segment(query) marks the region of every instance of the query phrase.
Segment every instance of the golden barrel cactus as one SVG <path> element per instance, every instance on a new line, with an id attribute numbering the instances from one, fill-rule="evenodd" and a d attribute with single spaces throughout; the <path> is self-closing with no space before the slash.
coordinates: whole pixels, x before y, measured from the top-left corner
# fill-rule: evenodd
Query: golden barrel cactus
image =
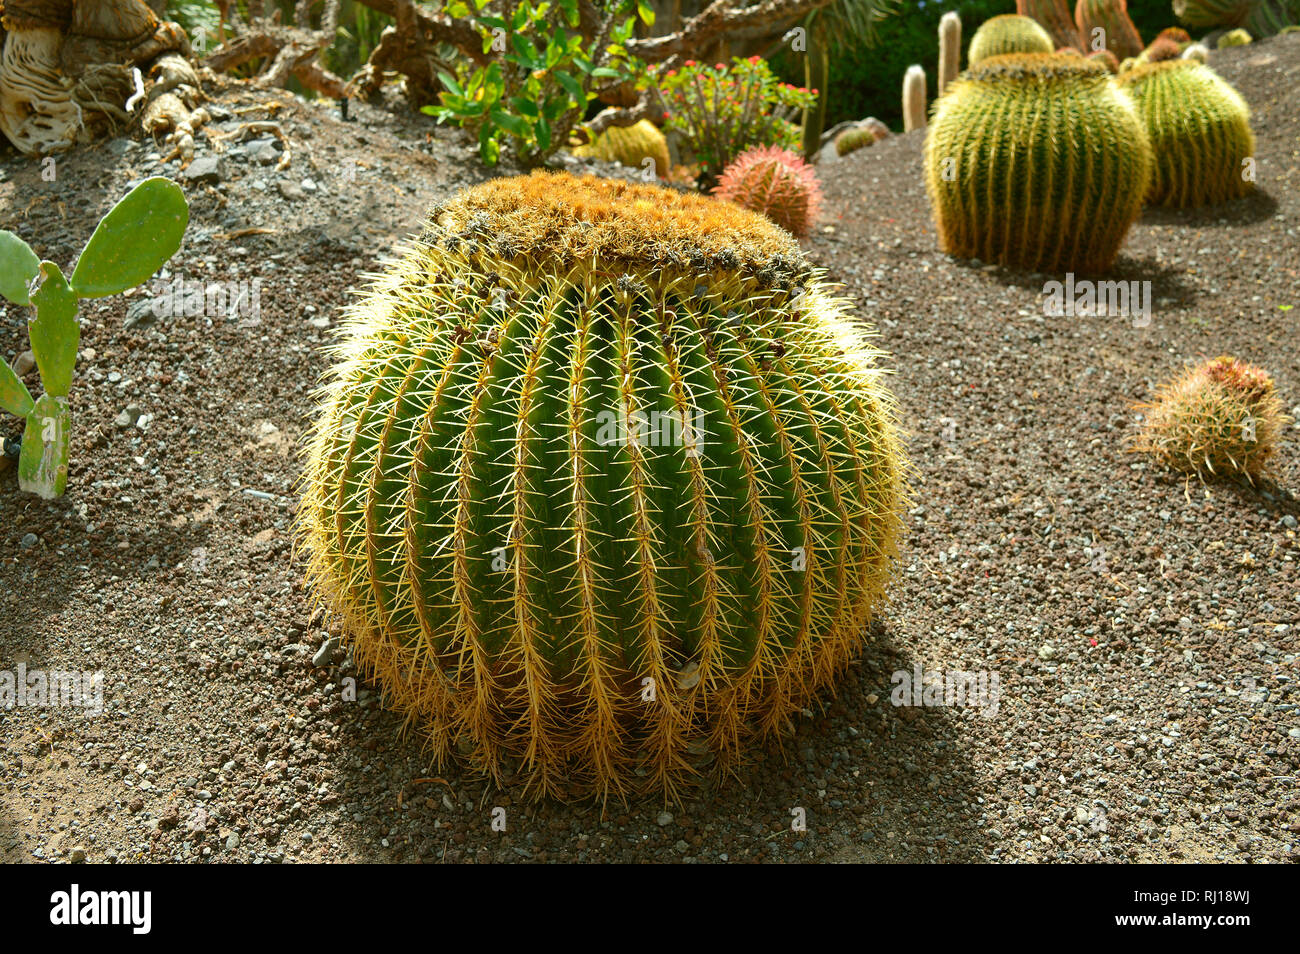
<path id="1" fill-rule="evenodd" d="M 1179 58 L 1137 66 L 1119 75 L 1119 88 L 1135 102 L 1155 153 L 1155 163 L 1147 200 L 1150 204 L 1184 208 L 1223 202 L 1249 194 L 1254 189 L 1253 170 L 1255 139 L 1249 123 L 1249 107 L 1237 91 L 1208 66 L 1195 60 Z"/>
<path id="2" fill-rule="evenodd" d="M 905 468 L 891 398 L 871 347 L 786 233 L 737 206 L 653 186 L 541 173 L 478 185 L 432 213 L 426 232 L 373 286 L 344 323 L 309 446 L 299 529 L 313 590 L 341 620 L 359 667 L 378 681 L 387 703 L 424 735 L 439 762 L 457 753 L 497 779 L 520 778 L 532 793 L 572 797 L 658 792 L 673 800 L 703 774 L 736 765 L 748 745 L 779 732 L 859 651 L 891 570 L 905 494 Z"/>
<path id="3" fill-rule="evenodd" d="M 646 119 L 626 127 L 611 126 L 589 143 L 574 148 L 573 153 L 580 158 L 592 158 L 619 163 L 632 168 L 645 169 L 647 158 L 653 163 L 651 170 L 656 178 L 666 178 L 671 166 L 670 155 L 665 135 Z"/>
<path id="4" fill-rule="evenodd" d="M 978 63 L 991 57 L 1016 53 L 1050 53 L 1056 48 L 1052 36 L 1036 21 L 1027 16 L 1008 14 L 991 17 L 982 24 L 973 35 L 968 53 L 968 64 L 971 68 Z"/>
<path id="5" fill-rule="evenodd" d="M 1020 54 L 989 58 L 966 71 L 937 102 L 925 147 L 926 180 L 942 249 L 951 254 L 1033 271 L 1103 272 L 1111 264 L 1129 228 L 1140 212 L 1152 165 L 1151 149 L 1133 105 L 1117 91 L 1105 66 L 1085 57 L 1054 54 Z"/>

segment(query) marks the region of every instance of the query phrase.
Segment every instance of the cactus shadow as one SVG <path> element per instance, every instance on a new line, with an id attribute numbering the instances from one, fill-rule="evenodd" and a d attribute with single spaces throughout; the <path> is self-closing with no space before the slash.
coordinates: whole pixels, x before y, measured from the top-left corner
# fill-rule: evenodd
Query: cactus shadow
<path id="1" fill-rule="evenodd" d="M 1104 274 L 1079 274 L 1074 277 L 1078 280 L 1121 282 L 1150 282 L 1151 301 L 1166 299 L 1180 307 L 1192 306 L 1199 296 L 1196 288 L 1184 281 L 1184 273 L 1181 269 L 1163 264 L 1150 255 L 1135 255 L 1127 250 L 1122 250 L 1110 269 Z M 1029 272 L 1001 267 L 990 269 L 984 264 L 969 260 L 951 259 L 953 266 L 973 271 L 986 272 L 995 282 L 1029 291 L 1041 300 L 1046 293 L 1045 288 L 1047 281 L 1064 281 L 1064 274 Z"/>
<path id="2" fill-rule="evenodd" d="M 1189 209 L 1179 209 L 1156 206 L 1145 207 L 1138 224 L 1204 227 L 1228 227 L 1252 224 L 1272 218 L 1276 215 L 1279 205 L 1278 201 L 1266 191 L 1257 188 L 1250 195 L 1223 203 Z"/>

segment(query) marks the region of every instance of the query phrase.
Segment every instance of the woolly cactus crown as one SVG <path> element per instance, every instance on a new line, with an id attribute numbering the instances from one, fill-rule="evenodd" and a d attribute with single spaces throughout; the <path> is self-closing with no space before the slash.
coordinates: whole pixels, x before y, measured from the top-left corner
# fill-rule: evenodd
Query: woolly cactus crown
<path id="1" fill-rule="evenodd" d="M 890 572 L 904 499 L 903 461 L 894 408 L 871 347 L 802 256 L 793 238 L 758 215 L 716 200 L 638 184 L 537 173 L 478 185 L 432 213 L 424 234 L 349 313 L 312 433 L 299 520 L 313 591 L 339 617 L 360 669 L 376 678 L 388 703 L 426 738 L 437 761 L 459 753 L 499 781 L 517 775 L 536 795 L 581 796 L 655 791 L 672 800 L 707 769 L 735 766 L 750 742 L 778 733 L 857 654 Z"/>

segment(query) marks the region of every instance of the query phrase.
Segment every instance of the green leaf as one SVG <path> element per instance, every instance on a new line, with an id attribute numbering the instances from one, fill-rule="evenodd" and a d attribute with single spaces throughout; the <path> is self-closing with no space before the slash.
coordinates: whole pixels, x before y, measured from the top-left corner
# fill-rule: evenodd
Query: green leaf
<path id="1" fill-rule="evenodd" d="M 653 25 L 655 21 L 655 14 L 653 8 L 644 0 L 637 0 L 637 10 L 642 22 L 649 26 Z"/>
<path id="2" fill-rule="evenodd" d="M 516 96 L 509 100 L 510 105 L 515 111 L 535 120 L 539 117 L 540 113 L 536 102 L 525 97 Z"/>
<path id="3" fill-rule="evenodd" d="M 539 55 L 534 45 L 528 37 L 522 34 L 516 33 L 511 35 L 511 43 L 519 57 L 529 69 L 537 69 L 544 66 L 544 61 Z"/>
<path id="4" fill-rule="evenodd" d="M 138 285 L 149 279 L 178 249 L 188 222 L 189 210 L 182 190 L 167 178 L 153 177 L 141 183 L 126 196 L 101 220 L 79 259 L 70 281 L 78 297 L 92 298 L 115 294 Z"/>
<path id="5" fill-rule="evenodd" d="M 68 470 L 68 454 L 70 427 L 70 412 L 65 398 L 44 393 L 27 416 L 18 466 L 19 485 L 23 491 L 34 493 L 45 499 L 53 499 L 62 495 L 65 490 Z"/>
<path id="6" fill-rule="evenodd" d="M 586 96 L 577 80 L 570 74 L 565 71 L 557 70 L 552 74 L 561 87 L 575 100 L 578 106 L 585 106 L 586 102 Z"/>
<path id="7" fill-rule="evenodd" d="M 623 78 L 624 74 L 620 71 L 607 67 L 597 67 L 590 72 L 593 77 L 604 78 Z"/>
<path id="8" fill-rule="evenodd" d="M 536 138 L 539 152 L 544 154 L 549 151 L 551 143 L 551 130 L 549 125 L 545 119 L 539 118 L 534 125 L 534 131 Z"/>
<path id="9" fill-rule="evenodd" d="M 55 263 L 46 261 L 40 264 L 41 285 L 32 296 L 32 303 L 36 309 L 36 316 L 28 324 L 29 336 L 45 392 L 56 397 L 64 397 L 69 393 L 79 341 L 79 325 L 77 319 L 78 298 Z"/>
<path id="10" fill-rule="evenodd" d="M 36 277 L 40 260 L 27 243 L 11 232 L 0 230 L 0 295 L 17 305 L 25 305 L 29 303 L 27 285 Z"/>
<path id="11" fill-rule="evenodd" d="M 8 364 L 0 359 L 0 406 L 19 417 L 24 417 L 33 409 L 34 401 L 25 385 Z"/>
<path id="12" fill-rule="evenodd" d="M 570 26 L 576 28 L 580 26 L 580 18 L 578 0 L 559 0 L 560 5 Z"/>
<path id="13" fill-rule="evenodd" d="M 529 4 L 525 3 L 520 3 L 516 8 L 512 20 L 512 30 L 516 32 L 522 30 L 527 23 L 529 11 Z"/>
<path id="14" fill-rule="evenodd" d="M 464 97 L 466 94 L 460 85 L 450 75 L 443 71 L 438 71 L 437 75 L 443 86 L 450 92 L 456 96 Z"/>
<path id="15" fill-rule="evenodd" d="M 495 136 L 495 132 L 491 126 L 485 124 L 479 131 L 480 153 L 483 160 L 489 166 L 495 165 L 499 159 L 500 148 Z"/>
<path id="16" fill-rule="evenodd" d="M 542 116 L 547 122 L 552 124 L 558 120 L 570 107 L 570 101 L 568 97 L 564 95 L 556 95 L 547 99 L 542 109 Z"/>
<path id="17" fill-rule="evenodd" d="M 529 131 L 528 123 L 520 117 L 512 115 L 500 106 L 495 106 L 491 110 L 489 115 L 493 123 L 510 133 L 520 138 L 527 138 Z"/>

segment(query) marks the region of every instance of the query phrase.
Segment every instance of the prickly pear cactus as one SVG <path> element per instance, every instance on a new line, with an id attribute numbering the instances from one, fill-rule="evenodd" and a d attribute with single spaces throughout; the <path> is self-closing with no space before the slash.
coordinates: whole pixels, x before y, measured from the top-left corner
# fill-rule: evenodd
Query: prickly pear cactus
<path id="1" fill-rule="evenodd" d="M 671 163 L 666 137 L 659 129 L 647 120 L 642 120 L 628 127 L 611 126 L 596 138 L 594 142 L 576 147 L 573 151 L 579 157 L 600 159 L 606 161 L 615 161 L 632 168 L 649 170 L 654 177 L 661 178 L 667 176 Z"/>
<path id="2" fill-rule="evenodd" d="M 517 777 L 537 795 L 602 796 L 654 791 L 674 799 L 704 771 L 735 765 L 749 745 L 773 733 L 832 680 L 863 645 L 865 623 L 880 604 L 900 525 L 904 472 L 892 398 L 882 384 L 876 351 L 861 338 L 787 233 L 733 205 L 644 185 L 539 173 L 477 185 L 432 214 L 425 234 L 378 281 L 345 323 L 310 442 L 299 528 L 314 592 L 338 615 L 360 668 L 378 681 L 387 702 L 426 738 L 438 762 L 458 753 L 498 779 Z"/>
<path id="3" fill-rule="evenodd" d="M 1137 66 L 1119 76 L 1119 87 L 1134 101 L 1156 155 L 1147 201 L 1152 204 L 1184 208 L 1217 203 L 1246 195 L 1254 189 L 1253 165 L 1255 141 L 1249 122 L 1249 107 L 1235 89 L 1209 67 L 1188 58 Z"/>
<path id="4" fill-rule="evenodd" d="M 1036 271 L 1102 272 L 1111 264 L 1129 227 L 1139 214 L 1153 159 L 1144 129 L 1131 103 L 1117 91 L 1105 67 L 1085 57 L 1050 54 L 1022 54 L 992 58 L 966 71 L 936 104 L 925 148 L 926 181 L 943 250 L 954 255 Z"/>
<path id="5" fill-rule="evenodd" d="M 1144 44 L 1138 31 L 1128 13 L 1126 0 L 1077 0 L 1075 11 L 1076 24 L 1079 29 L 1085 50 L 1096 50 L 1100 41 L 1101 48 L 1109 49 L 1121 60 L 1131 57 L 1138 57 L 1144 48 Z"/>
<path id="6" fill-rule="evenodd" d="M 968 53 L 968 68 L 990 57 L 1016 53 L 1050 53 L 1056 48 L 1051 36 L 1037 21 L 1026 16 L 1007 14 L 992 17 L 984 22 L 973 35 Z"/>
<path id="7" fill-rule="evenodd" d="M 713 195 L 767 216 L 774 223 L 799 237 L 806 237 L 815 222 L 820 209 L 822 195 L 815 171 L 799 156 L 791 151 L 774 146 L 754 147 L 741 154 L 724 169 Z"/>

